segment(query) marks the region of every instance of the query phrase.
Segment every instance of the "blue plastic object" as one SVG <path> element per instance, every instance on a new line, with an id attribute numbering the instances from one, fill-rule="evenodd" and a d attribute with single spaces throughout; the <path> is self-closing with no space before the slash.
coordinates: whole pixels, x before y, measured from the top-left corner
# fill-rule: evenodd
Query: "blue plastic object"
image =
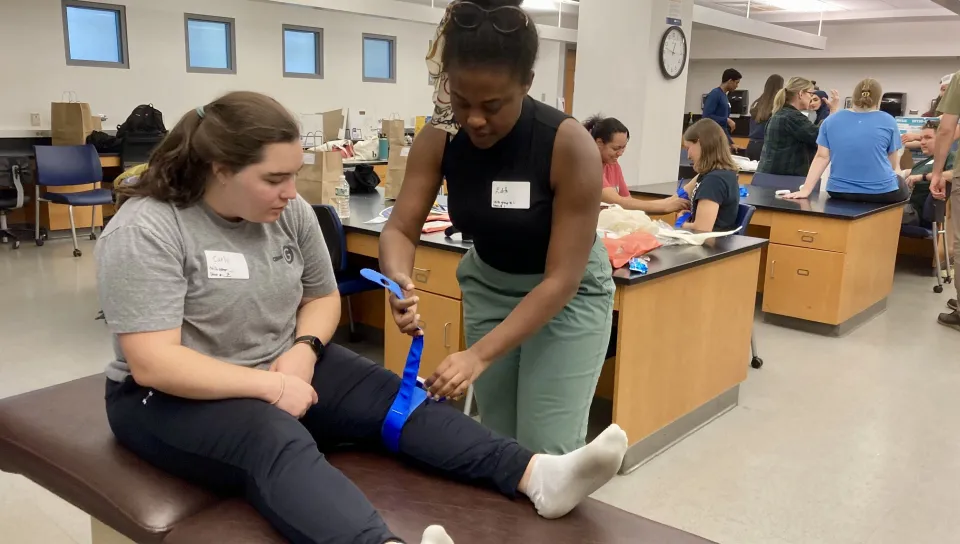
<path id="1" fill-rule="evenodd" d="M 677 219 L 675 223 L 674 228 L 679 229 L 689 219 L 691 215 L 691 211 L 684 211 L 678 215 Z M 682 199 L 690 200 L 690 197 L 681 185 L 677 190 L 677 196 Z"/>
<path id="2" fill-rule="evenodd" d="M 740 185 L 739 188 L 739 196 L 742 198 L 747 197 L 749 194 L 747 189 L 744 185 Z"/>
<path id="3" fill-rule="evenodd" d="M 399 452 L 399 444 L 402 429 L 411 413 L 426 400 L 427 394 L 418 381 L 418 375 L 425 338 L 421 335 L 413 337 L 405 364 L 400 389 L 385 418 L 381 431 L 381 437 L 388 450 L 395 453 Z M 400 299 L 404 298 L 400 285 L 376 271 L 369 269 L 363 269 L 360 273 L 365 278 L 382 286 Z"/>
<path id="4" fill-rule="evenodd" d="M 629 270 L 640 273 L 642 275 L 647 274 L 648 270 L 648 264 L 641 258 L 635 257 L 630 259 L 629 264 Z"/>

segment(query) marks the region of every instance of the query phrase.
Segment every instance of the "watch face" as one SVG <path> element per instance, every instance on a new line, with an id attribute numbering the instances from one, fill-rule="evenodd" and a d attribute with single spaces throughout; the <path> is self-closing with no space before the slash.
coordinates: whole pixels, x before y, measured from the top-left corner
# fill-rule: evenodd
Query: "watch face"
<path id="1" fill-rule="evenodd" d="M 669 28 L 665 33 L 661 42 L 660 59 L 661 69 L 665 77 L 672 79 L 676 78 L 682 73 L 686 63 L 687 53 L 687 44 L 685 36 L 681 28 L 675 26 Z"/>

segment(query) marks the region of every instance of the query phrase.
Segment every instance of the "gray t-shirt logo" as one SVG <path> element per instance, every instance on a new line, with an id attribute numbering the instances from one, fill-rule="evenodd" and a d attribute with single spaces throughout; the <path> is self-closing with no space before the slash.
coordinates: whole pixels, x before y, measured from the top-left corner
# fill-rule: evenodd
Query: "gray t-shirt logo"
<path id="1" fill-rule="evenodd" d="M 295 256 L 294 249 L 292 246 L 286 245 L 283 246 L 281 255 L 272 258 L 273 262 L 276 262 L 282 259 L 288 264 L 292 264 Z"/>

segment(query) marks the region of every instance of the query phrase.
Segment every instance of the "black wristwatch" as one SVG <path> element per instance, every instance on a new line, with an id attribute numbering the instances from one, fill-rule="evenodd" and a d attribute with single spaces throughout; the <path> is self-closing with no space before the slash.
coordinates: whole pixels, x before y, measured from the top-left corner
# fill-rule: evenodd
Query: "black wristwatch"
<path id="1" fill-rule="evenodd" d="M 299 344 L 306 344 L 311 347 L 318 359 L 322 357 L 325 347 L 318 337 L 306 335 L 295 338 L 294 345 Z"/>
<path id="2" fill-rule="evenodd" d="M 929 173 L 924 173 L 922 177 L 922 180 L 925 181 L 931 181 L 927 179 L 929 178 L 928 177 Z"/>

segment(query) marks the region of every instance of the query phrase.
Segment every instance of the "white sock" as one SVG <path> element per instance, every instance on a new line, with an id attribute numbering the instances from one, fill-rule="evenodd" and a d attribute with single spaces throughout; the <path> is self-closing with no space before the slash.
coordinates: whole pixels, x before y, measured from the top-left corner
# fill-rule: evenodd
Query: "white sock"
<path id="1" fill-rule="evenodd" d="M 421 544 L 455 544 L 451 538 L 441 526 L 437 525 L 428 526 L 424 532 Z"/>
<path id="2" fill-rule="evenodd" d="M 538 456 L 531 470 L 527 494 L 541 516 L 548 519 L 554 519 L 566 515 L 584 499 L 604 485 L 617 474 L 627 449 L 627 435 L 618 425 L 613 424 L 601 433 L 594 441 L 582 448 L 561 456 L 547 455 Z"/>

